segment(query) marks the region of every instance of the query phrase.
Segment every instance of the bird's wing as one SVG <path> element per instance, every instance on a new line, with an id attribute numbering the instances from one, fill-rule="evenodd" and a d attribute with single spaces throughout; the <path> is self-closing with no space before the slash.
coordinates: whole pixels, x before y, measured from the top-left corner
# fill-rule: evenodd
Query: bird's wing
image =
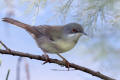
<path id="1" fill-rule="evenodd" d="M 53 41 L 60 38 L 62 34 L 62 28 L 64 27 L 55 26 L 41 25 L 39 26 L 33 27 L 31 27 L 35 29 L 37 33 L 37 37 L 45 36 L 51 40 Z"/>

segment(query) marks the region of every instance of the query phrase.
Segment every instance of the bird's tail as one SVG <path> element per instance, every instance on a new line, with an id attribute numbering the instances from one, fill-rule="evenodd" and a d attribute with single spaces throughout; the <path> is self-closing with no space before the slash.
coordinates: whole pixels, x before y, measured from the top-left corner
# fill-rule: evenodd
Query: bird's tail
<path id="1" fill-rule="evenodd" d="M 11 18 L 2 18 L 2 21 L 9 23 L 10 23 L 19 27 L 27 29 L 25 28 L 29 26 L 30 26 L 30 25 L 22 23 L 22 22 L 15 20 Z"/>
<path id="2" fill-rule="evenodd" d="M 23 28 L 29 32 L 34 33 L 33 29 L 32 29 L 31 25 L 26 24 L 16 20 L 11 18 L 2 18 L 2 21 L 9 23 L 10 23 L 19 27 Z"/>

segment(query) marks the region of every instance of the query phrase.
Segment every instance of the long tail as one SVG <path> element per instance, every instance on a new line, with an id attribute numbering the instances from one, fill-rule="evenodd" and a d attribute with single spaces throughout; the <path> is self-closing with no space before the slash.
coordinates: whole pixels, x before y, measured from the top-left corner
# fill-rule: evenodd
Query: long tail
<path id="1" fill-rule="evenodd" d="M 30 25 L 22 23 L 22 22 L 15 20 L 11 18 L 2 18 L 2 21 L 10 23 L 19 27 L 26 29 L 26 27 L 30 27 Z"/>
<path id="2" fill-rule="evenodd" d="M 33 30 L 33 26 L 32 28 L 31 25 L 26 24 L 19 21 L 15 20 L 11 18 L 2 18 L 2 21 L 9 23 L 10 23 L 19 27 L 23 28 L 29 32 L 34 33 L 35 33 L 34 28 Z"/>

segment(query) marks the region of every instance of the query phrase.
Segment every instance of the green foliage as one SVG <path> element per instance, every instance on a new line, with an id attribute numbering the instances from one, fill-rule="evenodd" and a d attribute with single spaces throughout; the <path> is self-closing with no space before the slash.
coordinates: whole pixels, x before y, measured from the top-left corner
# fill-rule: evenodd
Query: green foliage
<path id="1" fill-rule="evenodd" d="M 62 6 L 60 8 L 59 6 L 59 10 L 58 13 L 59 11 L 62 15 L 63 13 L 64 21 L 65 19 L 69 13 L 70 8 L 72 4 L 73 0 L 69 0 L 67 1 L 62 1 L 64 2 Z"/>
<path id="2" fill-rule="evenodd" d="M 46 6 L 47 0 L 19 0 L 23 3 L 22 4 L 28 3 L 30 4 L 26 5 L 27 9 L 26 9 L 25 13 L 31 13 L 33 10 L 33 13 L 35 9 L 40 7 L 44 8 Z M 39 13 L 39 8 L 38 11 Z"/>

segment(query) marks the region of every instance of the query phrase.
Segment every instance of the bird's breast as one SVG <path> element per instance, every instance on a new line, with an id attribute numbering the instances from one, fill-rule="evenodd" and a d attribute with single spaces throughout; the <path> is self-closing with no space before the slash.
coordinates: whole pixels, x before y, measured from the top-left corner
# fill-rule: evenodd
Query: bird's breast
<path id="1" fill-rule="evenodd" d="M 47 38 L 43 39 L 41 37 L 39 41 L 39 39 L 36 39 L 38 46 L 44 50 L 45 51 L 49 53 L 63 53 L 68 51 L 74 47 L 78 40 L 80 36 L 81 35 L 77 35 L 73 36 L 67 36 L 63 38 L 56 39 L 53 41 L 45 39 Z M 41 41 L 42 41 L 42 42 L 41 43 Z"/>
<path id="2" fill-rule="evenodd" d="M 67 51 L 73 48 L 75 44 L 75 42 L 67 41 L 63 40 L 59 40 L 55 42 L 55 43 L 60 50 L 61 48 L 62 53 Z"/>
<path id="3" fill-rule="evenodd" d="M 59 48 L 60 49 L 64 52 L 68 51 L 73 48 L 76 44 L 80 36 L 80 34 L 77 34 L 73 35 L 69 35 L 67 36 L 63 39 L 56 40 L 55 43 Z"/>

